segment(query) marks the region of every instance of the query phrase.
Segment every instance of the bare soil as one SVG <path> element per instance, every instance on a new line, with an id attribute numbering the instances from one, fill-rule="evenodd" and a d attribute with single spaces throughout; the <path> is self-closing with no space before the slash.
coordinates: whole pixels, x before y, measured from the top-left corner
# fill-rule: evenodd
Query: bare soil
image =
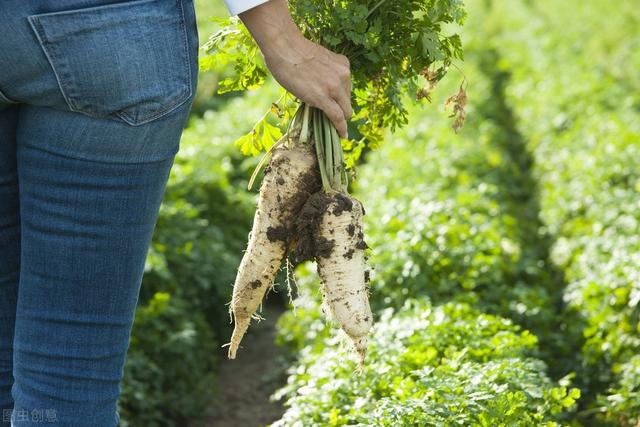
<path id="1" fill-rule="evenodd" d="M 253 321 L 238 351 L 236 359 L 230 360 L 226 358 L 227 347 L 224 348 L 218 378 L 219 397 L 215 403 L 217 415 L 196 424 L 191 427 L 263 427 L 279 419 L 285 411 L 281 403 L 268 400 L 273 392 L 286 382 L 286 365 L 283 353 L 275 343 L 276 330 L 275 325 L 278 318 L 284 310 L 279 304 L 267 300 L 260 315 L 266 319 L 259 322 Z"/>

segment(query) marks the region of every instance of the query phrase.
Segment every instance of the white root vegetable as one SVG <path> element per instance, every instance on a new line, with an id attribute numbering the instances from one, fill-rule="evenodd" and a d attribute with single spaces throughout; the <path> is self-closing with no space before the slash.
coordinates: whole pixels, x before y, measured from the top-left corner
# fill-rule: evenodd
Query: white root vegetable
<path id="1" fill-rule="evenodd" d="M 248 243 L 235 280 L 230 310 L 230 314 L 235 323 L 228 351 L 228 358 L 234 359 L 241 341 L 250 324 L 251 319 L 257 317 L 255 313 L 262 302 L 264 295 L 272 285 L 286 251 L 295 216 L 311 194 L 319 188 L 316 157 L 312 149 L 307 146 L 296 145 L 292 148 L 277 148 L 273 150 L 272 157 L 261 185 L 257 209 Z"/>
<path id="2" fill-rule="evenodd" d="M 334 192 L 326 195 L 328 203 L 319 223 L 316 237 L 318 274 L 321 280 L 324 305 L 353 343 L 362 364 L 366 355 L 367 336 L 374 323 L 368 297 L 366 263 L 364 251 L 367 247 L 363 239 L 362 222 L 364 211 L 361 203 L 356 199 L 344 193 Z"/>

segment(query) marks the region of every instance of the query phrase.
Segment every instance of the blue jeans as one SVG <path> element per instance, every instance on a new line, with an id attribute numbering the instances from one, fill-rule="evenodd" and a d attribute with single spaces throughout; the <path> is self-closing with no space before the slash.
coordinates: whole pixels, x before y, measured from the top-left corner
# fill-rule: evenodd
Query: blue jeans
<path id="1" fill-rule="evenodd" d="M 198 37 L 192 0 L 3 0 L 0 4 L 0 218 L 0 425 L 86 427 L 117 426 L 117 402 L 146 256 L 166 183 L 196 89 Z"/>

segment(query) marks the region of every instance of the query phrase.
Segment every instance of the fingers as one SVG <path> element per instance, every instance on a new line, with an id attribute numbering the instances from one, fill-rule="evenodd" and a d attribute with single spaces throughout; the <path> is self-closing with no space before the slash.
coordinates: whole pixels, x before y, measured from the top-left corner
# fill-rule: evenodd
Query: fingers
<path id="1" fill-rule="evenodd" d="M 353 112 L 351 104 L 351 92 L 352 86 L 349 60 L 346 56 L 337 54 L 329 51 L 335 65 L 333 80 L 328 83 L 330 97 L 333 102 L 326 102 L 332 106 L 327 105 L 332 111 L 333 117 L 326 110 L 325 113 L 332 121 L 341 137 L 347 138 L 346 120 L 352 116 Z M 338 118 L 338 114 L 335 110 L 336 104 L 340 108 L 342 116 Z"/>
<path id="2" fill-rule="evenodd" d="M 348 69 L 350 69 L 350 63 L 348 59 L 345 55 L 337 54 L 333 52 L 331 52 L 339 63 L 340 63 Z"/>
<path id="3" fill-rule="evenodd" d="M 349 68 L 349 61 L 345 56 L 336 54 L 330 51 L 325 50 L 327 60 L 324 64 L 323 72 L 314 73 L 317 77 L 318 86 L 314 102 L 309 103 L 312 106 L 321 109 L 334 125 L 339 135 L 343 138 L 347 138 L 347 119 L 351 117 L 353 113 L 351 102 L 351 76 Z"/>
<path id="4" fill-rule="evenodd" d="M 353 112 L 351 104 L 351 77 L 349 69 L 345 67 L 341 67 L 336 72 L 338 80 L 330 86 L 330 94 L 342 109 L 345 117 L 348 118 L 352 117 Z"/>
<path id="5" fill-rule="evenodd" d="M 330 98 L 325 97 L 323 101 L 318 106 L 325 114 L 330 120 L 336 128 L 339 135 L 343 138 L 347 138 L 347 124 L 343 109 L 336 101 Z"/>
<path id="6" fill-rule="evenodd" d="M 350 91 L 346 91 L 342 90 L 337 93 L 333 92 L 332 97 L 342 110 L 343 114 L 345 118 L 350 118 L 353 113 L 352 105 L 351 107 Z"/>

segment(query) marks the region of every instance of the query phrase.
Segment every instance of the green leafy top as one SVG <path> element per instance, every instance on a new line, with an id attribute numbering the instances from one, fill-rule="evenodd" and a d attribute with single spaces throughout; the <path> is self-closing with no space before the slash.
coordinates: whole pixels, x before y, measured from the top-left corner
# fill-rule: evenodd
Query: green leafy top
<path id="1" fill-rule="evenodd" d="M 457 34 L 445 34 L 444 27 L 448 24 L 463 24 L 465 16 L 462 0 L 289 0 L 289 6 L 295 21 L 307 38 L 349 58 L 351 65 L 355 113 L 353 119 L 362 138 L 346 144 L 345 148 L 359 153 L 363 145 L 376 146 L 381 142 L 384 128 L 394 129 L 407 123 L 407 111 L 402 102 L 408 94 L 413 99 L 429 99 L 428 91 L 443 77 L 454 59 L 462 59 L 461 39 Z M 256 87 L 263 83 L 266 72 L 253 40 L 247 30 L 237 18 L 229 18 L 220 22 L 224 25 L 203 47 L 208 56 L 203 57 L 202 68 L 206 70 L 216 63 L 234 63 L 234 75 L 223 80 L 219 91 L 242 90 Z M 265 136 L 253 129 L 254 144 L 262 148 L 271 145 L 263 140 Z M 295 106 L 285 104 L 280 106 L 280 117 L 290 118 Z"/>

